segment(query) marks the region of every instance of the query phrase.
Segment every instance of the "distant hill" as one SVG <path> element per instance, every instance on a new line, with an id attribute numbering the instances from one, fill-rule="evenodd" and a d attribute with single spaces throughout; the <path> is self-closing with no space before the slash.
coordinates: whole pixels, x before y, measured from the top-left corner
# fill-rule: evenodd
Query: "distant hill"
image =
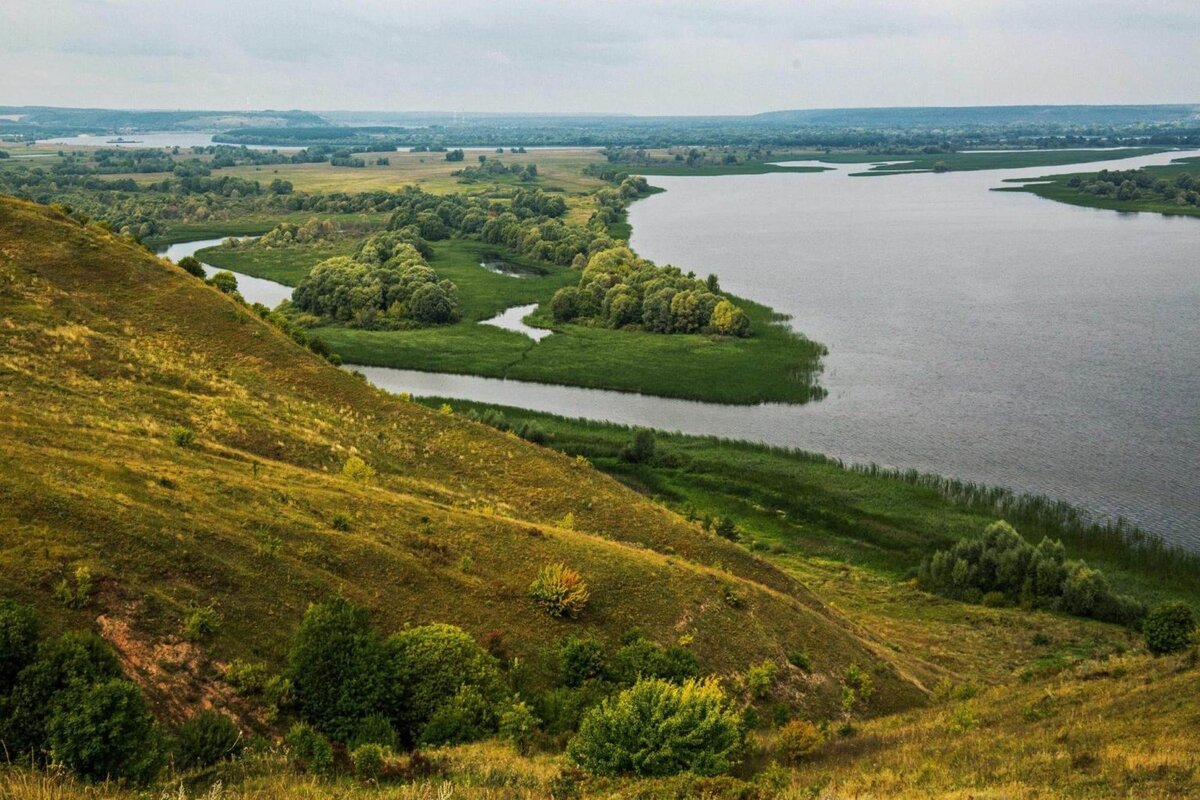
<path id="1" fill-rule="evenodd" d="M 41 106 L 0 106 L 0 133 L 32 134 L 46 137 L 76 133 L 106 134 L 126 132 L 199 131 L 216 131 L 245 126 L 280 128 L 327 124 L 320 116 L 312 112 L 295 110 L 281 111 L 266 110 L 254 111 L 140 110 L 56 108 Z"/>
<path id="2" fill-rule="evenodd" d="M 1182 105 L 1037 105 L 1015 106 L 914 107 L 787 110 L 762 113 L 749 118 L 758 124 L 773 125 L 891 128 L 1036 125 L 1081 126 L 1096 125 L 1133 125 L 1141 123 L 1200 123 L 1200 104 Z"/>
<path id="3" fill-rule="evenodd" d="M 893 710 L 922 702 L 921 664 L 897 656 L 769 563 L 644 499 L 586 464 L 479 424 L 385 394 L 294 344 L 247 308 L 126 240 L 32 204 L 0 197 L 0 594 L 35 604 L 54 628 L 94 627 L 111 640 L 133 673 L 169 715 L 181 700 L 204 703 L 223 694 L 215 664 L 237 657 L 279 663 L 307 604 L 341 592 L 369 607 L 384 630 L 433 621 L 456 623 L 481 638 L 492 631 L 543 680 L 554 667 L 546 655 L 566 634 L 587 631 L 613 644 L 634 627 L 663 644 L 689 641 L 704 670 L 729 676 L 769 657 L 786 666 L 788 653 L 808 652 L 813 674 L 785 666 L 783 679 L 805 711 L 827 715 L 837 710 L 841 676 L 851 663 L 872 671 L 877 687 L 873 711 Z M 592 599 L 582 621 L 556 621 L 537 609 L 525 592 L 539 569 L 556 561 L 576 567 L 591 585 Z M 181 621 L 189 609 L 211 605 L 221 618 L 217 635 L 201 650 L 180 640 Z M 54 586 L 89 567 L 96 590 L 88 606 L 74 611 L 55 600 Z M 371 480 L 346 477 L 342 467 L 355 454 L 378 473 Z"/>

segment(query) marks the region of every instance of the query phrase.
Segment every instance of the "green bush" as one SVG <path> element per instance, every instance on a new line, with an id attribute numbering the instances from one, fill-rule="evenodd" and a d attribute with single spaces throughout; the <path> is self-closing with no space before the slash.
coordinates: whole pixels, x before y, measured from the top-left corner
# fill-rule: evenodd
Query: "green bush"
<path id="1" fill-rule="evenodd" d="M 188 255 L 180 259 L 178 266 L 183 269 L 192 276 L 199 278 L 203 280 L 205 277 L 205 272 L 200 261 L 193 256 Z"/>
<path id="2" fill-rule="evenodd" d="M 791 665 L 807 673 L 812 671 L 812 666 L 811 659 L 807 652 L 803 651 L 793 651 L 788 654 L 788 660 Z"/>
<path id="3" fill-rule="evenodd" d="M 266 664 L 245 662 L 239 659 L 233 659 L 225 668 L 223 678 L 239 695 L 252 696 L 262 693 L 270 677 Z"/>
<path id="4" fill-rule="evenodd" d="M 779 730 L 776 740 L 776 749 L 780 756 L 782 761 L 789 764 L 794 764 L 816 751 L 824 741 L 824 737 L 820 730 L 812 723 L 806 720 L 797 719 L 787 723 Z"/>
<path id="5" fill-rule="evenodd" d="M 241 751 L 243 744 L 239 729 L 228 717 L 215 711 L 203 711 L 182 724 L 176 734 L 176 765 L 182 769 L 204 768 L 237 756 Z"/>
<path id="6" fill-rule="evenodd" d="M 586 583 L 577 571 L 560 563 L 546 565 L 530 585 L 529 592 L 532 599 L 553 617 L 575 617 L 582 613 L 591 595 Z"/>
<path id="7" fill-rule="evenodd" d="M 617 651 L 611 659 L 609 675 L 616 683 L 627 686 L 632 685 L 642 678 L 657 678 L 677 683 L 696 677 L 699 672 L 698 662 L 691 650 L 678 646 L 664 647 L 643 637 L 636 637 Z"/>
<path id="8" fill-rule="evenodd" d="M 459 688 L 455 695 L 436 709 L 422 729 L 419 739 L 420 745 L 431 746 L 458 744 L 480 740 L 495 731 L 497 722 L 493 704 L 476 686 L 465 684 Z"/>
<path id="9" fill-rule="evenodd" d="M 181 426 L 177 426 L 172 428 L 170 432 L 172 441 L 176 445 L 180 447 L 190 447 L 195 441 L 196 436 L 194 431 L 189 428 Z"/>
<path id="10" fill-rule="evenodd" d="M 568 745 L 568 755 L 574 763 L 594 774 L 610 776 L 623 775 L 666 776 L 688 771 L 704 777 L 726 773 L 736 764 L 743 750 L 744 736 L 740 717 L 715 681 L 689 681 L 681 686 L 660 680 L 644 680 L 602 703 L 584 716 L 579 732 Z"/>
<path id="11" fill-rule="evenodd" d="M 31 608 L 6 599 L 0 599 L 0 699 L 7 697 L 12 691 L 19 673 L 34 660 L 37 654 L 39 631 L 39 621 Z"/>
<path id="12" fill-rule="evenodd" d="M 378 714 L 373 714 L 361 720 L 347 746 L 352 750 L 367 744 L 378 745 L 390 751 L 396 751 L 399 745 L 399 737 L 392 724 L 385 716 Z"/>
<path id="13" fill-rule="evenodd" d="M 778 674 L 778 666 L 772 660 L 766 660 L 758 664 L 753 665 L 748 669 L 745 678 L 746 687 L 751 697 L 755 699 L 762 699 L 767 696 Z"/>
<path id="14" fill-rule="evenodd" d="M 332 773 L 334 764 L 334 755 L 332 745 L 326 737 L 313 727 L 302 722 L 293 725 L 285 738 L 285 742 L 297 767 L 307 772 L 318 775 L 328 775 Z"/>
<path id="15" fill-rule="evenodd" d="M 510 740 L 521 753 L 527 753 L 539 726 L 539 721 L 530 706 L 515 696 L 501 709 L 498 719 L 498 731 L 501 737 Z"/>
<path id="16" fill-rule="evenodd" d="M 1197 623 L 1195 614 L 1190 606 L 1180 601 L 1168 601 L 1159 604 L 1149 613 L 1143 623 L 1143 631 L 1148 649 L 1156 655 L 1166 654 L 1180 651 L 1188 647 L 1193 633 L 1196 629 Z"/>
<path id="17" fill-rule="evenodd" d="M 35 762 L 44 764 L 49 752 L 49 720 L 58 697 L 69 689 L 82 688 L 121 677 L 122 673 L 116 656 L 104 641 L 92 634 L 69 633 L 39 646 L 37 658 L 18 673 L 8 704 L 7 712 L 0 720 L 0 738 L 11 759 L 32 757 Z"/>
<path id="18" fill-rule="evenodd" d="M 573 687 L 580 686 L 586 681 L 602 677 L 605 672 L 605 658 L 603 644 L 592 638 L 579 638 L 572 636 L 564 640 L 558 651 L 559 672 L 561 682 L 564 686 Z"/>
<path id="19" fill-rule="evenodd" d="M 432 624 L 401 631 L 388 638 L 386 645 L 392 694 L 389 698 L 390 716 L 403 739 L 410 744 L 421 738 L 435 714 L 442 711 L 439 727 L 458 723 L 458 718 L 450 718 L 463 709 L 472 698 L 459 698 L 462 707 L 456 710 L 450 707 L 463 687 L 473 687 L 489 704 L 497 701 L 503 695 L 503 682 L 496 659 L 484 650 L 469 634 L 452 625 Z M 440 727 L 433 732 L 439 736 L 444 727 Z"/>
<path id="20" fill-rule="evenodd" d="M 143 785 L 153 779 L 161 765 L 161 749 L 153 717 L 137 686 L 126 680 L 115 678 L 88 686 L 78 685 L 55 698 L 47 727 L 48 741 L 53 759 L 83 777 L 96 780 L 115 779 Z"/>
<path id="21" fill-rule="evenodd" d="M 350 756 L 355 775 L 361 779 L 368 781 L 378 780 L 384 770 L 387 752 L 381 745 L 373 743 L 365 743 L 354 748 L 351 752 Z"/>
<path id="22" fill-rule="evenodd" d="M 335 598 L 326 602 L 309 606 L 304 616 L 289 653 L 288 676 L 292 682 L 296 706 L 301 718 L 339 741 L 347 741 L 362 720 L 384 705 L 387 688 L 385 655 L 379 635 L 371 628 L 368 611 L 342 598 Z"/>
<path id="23" fill-rule="evenodd" d="M 238 292 L 238 286 L 236 276 L 231 272 L 223 270 L 215 273 L 206 281 L 223 293 L 233 295 Z"/>
<path id="24" fill-rule="evenodd" d="M 577 688 L 563 687 L 553 688 L 533 698 L 537 716 L 541 718 L 544 730 L 550 737 L 562 737 L 577 731 L 585 713 L 608 696 L 611 690 L 611 684 L 595 681 L 589 681 Z"/>
<path id="25" fill-rule="evenodd" d="M 183 619 L 182 632 L 183 638 L 188 641 L 197 642 L 205 639 L 215 633 L 219 626 L 219 617 L 213 605 L 203 606 L 193 605 Z"/>

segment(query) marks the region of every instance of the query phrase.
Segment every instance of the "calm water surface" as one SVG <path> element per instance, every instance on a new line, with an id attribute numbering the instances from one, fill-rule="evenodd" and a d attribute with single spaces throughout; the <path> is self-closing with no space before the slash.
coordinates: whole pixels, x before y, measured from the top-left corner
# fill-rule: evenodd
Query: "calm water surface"
<path id="1" fill-rule="evenodd" d="M 717 272 L 724 288 L 793 315 L 795 328 L 830 346 L 823 383 L 830 392 L 824 401 L 802 406 L 731 407 L 587 389 L 372 367 L 357 367 L 380 388 L 514 405 L 561 414 L 798 447 L 852 460 L 928 471 L 1060 497 L 1105 514 L 1124 516 L 1179 543 L 1200 549 L 1200 220 L 1071 207 L 1025 194 L 989 192 L 1004 178 L 1168 162 L 1170 154 L 1098 164 L 1020 170 L 850 178 L 845 169 L 822 173 L 651 179 L 668 190 L 632 206 L 633 245 L 643 256 L 702 273 Z M 273 305 L 290 292 L 288 287 L 238 276 L 246 299 Z M 175 259 L 208 243 L 191 243 L 166 253 Z"/>

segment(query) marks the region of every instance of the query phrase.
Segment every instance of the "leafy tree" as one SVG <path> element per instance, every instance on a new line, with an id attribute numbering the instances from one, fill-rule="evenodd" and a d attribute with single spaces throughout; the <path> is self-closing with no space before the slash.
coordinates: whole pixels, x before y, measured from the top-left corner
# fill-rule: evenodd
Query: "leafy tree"
<path id="1" fill-rule="evenodd" d="M 452 625 L 433 624 L 400 631 L 388 638 L 386 645 L 390 681 L 388 702 L 389 715 L 402 738 L 411 743 L 420 740 L 426 726 L 441 709 L 442 714 L 436 734 L 440 736 L 463 719 L 462 714 L 473 708 L 474 697 L 456 697 L 463 687 L 472 687 L 487 701 L 494 702 L 502 696 L 503 683 L 496 660 L 467 633 Z"/>
<path id="2" fill-rule="evenodd" d="M 493 701 L 483 695 L 478 687 L 465 683 L 451 698 L 440 705 L 422 728 L 419 737 L 419 743 L 424 746 L 433 746 L 464 743 L 481 739 L 496 730 L 497 724 Z"/>
<path id="3" fill-rule="evenodd" d="M 310 606 L 306 612 L 292 644 L 288 659 L 288 676 L 292 681 L 296 706 L 302 718 L 339 741 L 346 741 L 355 733 L 360 721 L 380 708 L 386 696 L 384 650 L 379 636 L 371 627 L 367 610 L 343 598 L 336 597 L 328 601 Z"/>
<path id="4" fill-rule="evenodd" d="M 137 686 L 126 680 L 115 678 L 90 685 L 77 684 L 55 700 L 47 729 L 48 739 L 53 758 L 81 776 L 95 780 L 122 779 L 138 784 L 149 782 L 161 766 L 161 748 L 153 717 Z"/>
<path id="5" fill-rule="evenodd" d="M 748 315 L 741 309 L 726 299 L 722 299 L 714 307 L 710 322 L 712 328 L 719 334 L 733 336 L 748 336 L 750 324 Z"/>
<path id="6" fill-rule="evenodd" d="M 238 290 L 237 278 L 230 271 L 219 271 L 212 275 L 208 280 L 209 283 L 225 294 L 235 294 Z"/>
<path id="7" fill-rule="evenodd" d="M 574 763 L 592 773 L 605 776 L 634 775 L 653 777 L 689 772 L 704 776 L 726 773 L 736 765 L 743 751 L 744 739 L 741 718 L 715 680 L 686 682 L 682 686 L 659 680 L 643 680 L 593 709 L 584 716 L 578 734 L 569 742 L 568 755 Z"/>
<path id="8" fill-rule="evenodd" d="M 553 295 L 550 305 L 552 315 L 555 322 L 566 323 L 575 319 L 579 313 L 579 291 L 577 287 L 563 287 Z"/>
<path id="9" fill-rule="evenodd" d="M 631 463 L 642 464 L 649 463 L 653 458 L 655 451 L 655 439 L 653 431 L 649 429 L 640 428 L 635 431 L 631 444 L 623 448 L 621 452 L 622 459 Z"/>
<path id="10" fill-rule="evenodd" d="M 608 671 L 614 681 L 623 685 L 632 685 L 641 679 L 660 679 L 680 684 L 699 675 L 699 667 L 695 655 L 686 648 L 675 645 L 666 648 L 644 637 L 637 637 L 620 648 L 612 657 Z"/>
<path id="11" fill-rule="evenodd" d="M 1197 621 L 1193 609 L 1185 603 L 1178 601 L 1166 601 L 1154 607 L 1146 617 L 1143 623 L 1143 629 L 1148 649 L 1156 655 L 1167 654 L 1180 651 L 1187 648 L 1197 627 Z"/>

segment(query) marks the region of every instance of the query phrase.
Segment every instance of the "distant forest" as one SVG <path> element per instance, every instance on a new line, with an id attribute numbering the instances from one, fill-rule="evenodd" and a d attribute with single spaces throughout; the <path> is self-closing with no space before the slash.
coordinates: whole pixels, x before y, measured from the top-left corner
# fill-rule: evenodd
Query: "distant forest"
<path id="1" fill-rule="evenodd" d="M 87 133 L 95 135 L 187 130 L 212 132 L 223 143 L 292 146 L 332 145 L 375 150 L 410 147 L 435 149 L 466 146 L 653 146 L 694 145 L 835 148 L 939 147 L 953 149 L 977 147 L 1088 147 L 1134 145 L 1200 145 L 1200 105 L 1143 105 L 1139 106 L 1026 106 L 830 109 L 777 111 L 745 116 L 644 116 L 597 114 L 501 114 L 433 112 L 179 111 L 142 111 L 0 106 L 0 137 L 17 141 Z"/>

